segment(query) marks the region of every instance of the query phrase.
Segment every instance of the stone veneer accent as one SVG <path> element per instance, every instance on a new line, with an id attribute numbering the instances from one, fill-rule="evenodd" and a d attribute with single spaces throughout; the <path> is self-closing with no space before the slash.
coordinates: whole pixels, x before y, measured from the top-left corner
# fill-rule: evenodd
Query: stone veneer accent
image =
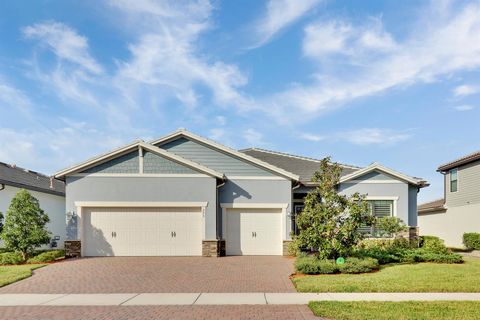
<path id="1" fill-rule="evenodd" d="M 294 241 L 290 240 L 283 240 L 283 256 L 288 256 L 290 255 L 288 251 L 288 246 Z"/>
<path id="2" fill-rule="evenodd" d="M 216 257 L 225 256 L 225 240 L 205 240 L 203 241 L 202 242 L 202 256 L 207 257 Z"/>
<path id="3" fill-rule="evenodd" d="M 76 258 L 81 257 L 81 241 L 79 240 L 65 240 L 64 243 L 65 257 L 68 258 Z"/>

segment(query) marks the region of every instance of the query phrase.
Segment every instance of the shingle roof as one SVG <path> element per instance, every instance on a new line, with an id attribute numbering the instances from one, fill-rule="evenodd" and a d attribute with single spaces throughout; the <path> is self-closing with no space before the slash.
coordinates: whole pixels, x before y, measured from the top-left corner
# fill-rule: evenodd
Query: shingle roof
<path id="1" fill-rule="evenodd" d="M 16 187 L 42 192 L 63 196 L 65 195 L 65 183 L 57 179 L 52 179 L 52 189 L 51 184 L 50 177 L 42 174 L 19 167 L 0 162 L 0 184 L 3 184 Z"/>
<path id="2" fill-rule="evenodd" d="M 452 161 L 444 164 L 438 167 L 437 171 L 443 172 L 452 169 L 461 165 L 467 164 L 477 160 L 480 160 L 480 151 L 479 151 L 472 153 Z"/>
<path id="3" fill-rule="evenodd" d="M 421 204 L 417 207 L 418 212 L 420 213 L 425 212 L 429 212 L 444 209 L 445 200 L 442 198 L 436 200 Z"/>
<path id="4" fill-rule="evenodd" d="M 301 182 L 310 182 L 313 175 L 319 168 L 320 162 L 321 160 L 300 156 L 274 151 L 258 148 L 250 148 L 241 150 L 239 151 L 256 158 L 293 173 L 299 175 Z M 359 167 L 341 164 L 342 170 L 341 176 L 347 175 L 360 169 Z"/>

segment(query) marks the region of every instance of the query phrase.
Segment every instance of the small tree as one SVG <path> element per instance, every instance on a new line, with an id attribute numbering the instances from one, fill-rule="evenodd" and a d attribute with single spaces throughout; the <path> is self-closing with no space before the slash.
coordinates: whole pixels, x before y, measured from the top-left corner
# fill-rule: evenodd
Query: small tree
<path id="1" fill-rule="evenodd" d="M 26 260 L 29 254 L 36 248 L 41 245 L 50 243 L 50 233 L 45 229 L 46 225 L 49 221 L 49 218 L 39 206 L 39 201 L 26 190 L 22 189 L 15 196 L 12 200 L 6 214 L 5 222 L 1 236 L 4 241 L 7 248 L 21 253 L 23 259 Z"/>
<path id="2" fill-rule="evenodd" d="M 381 217 L 376 219 L 375 224 L 375 228 L 380 237 L 396 237 L 402 232 L 407 230 L 405 223 L 400 218 L 388 216 L 389 217 Z"/>
<path id="3" fill-rule="evenodd" d="M 369 226 L 373 224 L 374 219 L 369 211 L 365 196 L 358 193 L 349 196 L 338 194 L 337 187 L 340 178 L 341 168 L 337 163 L 330 163 L 329 157 L 322 160 L 319 169 L 314 175 L 312 179 L 320 185 L 306 195 L 303 212 L 296 219 L 299 230 L 299 234 L 294 237 L 294 242 L 298 248 L 306 248 L 318 250 L 318 257 L 324 259 L 331 258 L 335 259 L 349 253 L 365 236 L 359 229 L 363 226 Z"/>
<path id="4" fill-rule="evenodd" d="M 1 235 L 3 228 L 4 217 L 1 211 L 0 214 L 0 235 Z"/>

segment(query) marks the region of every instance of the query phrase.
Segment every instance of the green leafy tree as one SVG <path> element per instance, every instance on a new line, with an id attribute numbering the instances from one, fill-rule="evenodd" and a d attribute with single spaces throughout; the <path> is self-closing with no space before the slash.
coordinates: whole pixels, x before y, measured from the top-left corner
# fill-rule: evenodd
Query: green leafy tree
<path id="1" fill-rule="evenodd" d="M 49 221 L 48 215 L 40 208 L 39 201 L 26 190 L 22 189 L 15 196 L 12 200 L 6 214 L 5 222 L 1 236 L 5 243 L 6 248 L 20 253 L 24 261 L 27 259 L 29 254 L 36 248 L 41 245 L 50 243 L 50 234 L 46 229 L 46 225 Z"/>
<path id="2" fill-rule="evenodd" d="M 322 160 L 319 169 L 311 179 L 320 185 L 306 195 L 303 212 L 297 216 L 297 223 L 299 230 L 299 234 L 293 238 L 297 248 L 318 250 L 318 257 L 322 259 L 334 259 L 348 254 L 366 235 L 359 230 L 361 226 L 371 226 L 375 220 L 369 212 L 368 205 L 364 196 L 357 193 L 348 196 L 339 194 L 337 189 L 342 168 L 336 163 L 331 163 L 329 157 Z"/>
<path id="3" fill-rule="evenodd" d="M 390 216 L 388 217 L 382 217 L 376 218 L 375 224 L 375 228 L 377 232 L 380 237 L 396 237 L 402 232 L 407 230 L 405 223 L 399 218 Z"/>
<path id="4" fill-rule="evenodd" d="M 0 214 L 0 234 L 2 233 L 3 227 L 4 217 L 1 211 Z"/>

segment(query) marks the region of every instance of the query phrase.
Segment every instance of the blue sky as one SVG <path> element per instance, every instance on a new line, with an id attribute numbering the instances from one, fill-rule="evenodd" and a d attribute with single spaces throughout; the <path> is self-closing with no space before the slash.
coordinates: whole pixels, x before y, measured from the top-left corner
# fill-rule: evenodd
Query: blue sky
<path id="1" fill-rule="evenodd" d="M 434 171 L 438 165 L 479 149 L 480 124 L 480 1 L 348 1 L 316 0 L 157 2 L 144 0 L 130 1 L 0 1 L 0 160 L 49 174 L 82 160 L 139 138 L 150 140 L 182 127 L 235 148 L 254 146 L 318 158 L 330 155 L 335 161 L 362 166 L 376 161 L 407 174 L 425 178 L 433 185 L 421 191 L 420 201 L 442 197 L 442 176 Z"/>

